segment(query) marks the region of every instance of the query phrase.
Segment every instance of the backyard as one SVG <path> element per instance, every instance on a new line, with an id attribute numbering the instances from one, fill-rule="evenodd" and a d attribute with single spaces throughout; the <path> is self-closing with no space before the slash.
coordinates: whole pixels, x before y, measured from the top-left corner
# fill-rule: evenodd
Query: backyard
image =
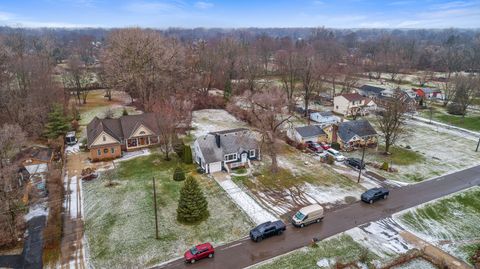
<path id="1" fill-rule="evenodd" d="M 180 192 L 183 182 L 173 181 L 172 176 L 177 160 L 166 161 L 157 152 L 145 157 L 140 157 L 119 163 L 115 185 L 107 188 L 101 174 L 98 179 L 84 183 L 85 211 L 85 230 L 92 264 L 98 268 L 149 267 L 182 255 L 184 251 L 193 245 L 208 241 L 216 245 L 232 241 L 246 235 L 253 224 L 247 218 L 235 205 L 214 180 L 204 177 L 197 178 L 209 203 L 210 218 L 200 224 L 188 226 L 180 224 L 176 221 L 176 211 Z M 155 226 L 154 222 L 152 178 L 156 178 L 159 228 L 159 239 L 155 240 Z M 194 166 L 190 165 L 188 169 L 193 170 Z"/>
<path id="2" fill-rule="evenodd" d="M 475 131 L 480 131 L 480 112 L 477 110 L 469 110 L 466 116 L 463 117 L 458 115 L 452 115 L 447 113 L 445 108 L 441 106 L 433 105 L 431 113 L 429 109 L 421 110 L 419 111 L 419 115 L 424 118 L 429 119 L 431 118 L 432 120 L 441 122 L 447 124 L 470 130 Z"/>
<path id="3" fill-rule="evenodd" d="M 478 224 L 480 223 L 480 187 L 475 187 L 468 190 L 406 211 L 395 215 L 394 218 L 406 229 L 421 238 L 440 248 L 450 254 L 464 261 L 471 263 L 469 259 L 475 251 L 480 248 L 480 232 Z"/>

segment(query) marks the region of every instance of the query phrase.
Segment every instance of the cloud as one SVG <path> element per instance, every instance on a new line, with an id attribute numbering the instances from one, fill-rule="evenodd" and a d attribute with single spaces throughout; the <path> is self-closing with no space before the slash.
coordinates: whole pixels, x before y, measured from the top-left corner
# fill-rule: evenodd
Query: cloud
<path id="1" fill-rule="evenodd" d="M 321 5 L 325 4 L 325 2 L 318 0 L 314 0 L 312 3 L 315 5 Z"/>
<path id="2" fill-rule="evenodd" d="M 0 21 L 8 21 L 14 18 L 14 15 L 10 13 L 0 11 Z"/>
<path id="3" fill-rule="evenodd" d="M 431 8 L 434 9 L 439 9 L 444 10 L 448 9 L 463 8 L 468 7 L 476 5 L 474 2 L 464 1 L 453 1 L 449 2 L 445 2 L 445 3 L 431 5 Z"/>
<path id="4" fill-rule="evenodd" d="M 125 10 L 136 13 L 149 13 L 168 12 L 177 11 L 181 9 L 183 5 L 183 3 L 179 1 L 150 1 L 148 2 L 145 1 L 141 2 L 137 2 L 131 3 L 125 6 L 124 7 Z"/>
<path id="5" fill-rule="evenodd" d="M 213 7 L 214 5 L 214 4 L 210 2 L 199 1 L 195 3 L 194 6 L 199 9 L 208 9 Z"/>

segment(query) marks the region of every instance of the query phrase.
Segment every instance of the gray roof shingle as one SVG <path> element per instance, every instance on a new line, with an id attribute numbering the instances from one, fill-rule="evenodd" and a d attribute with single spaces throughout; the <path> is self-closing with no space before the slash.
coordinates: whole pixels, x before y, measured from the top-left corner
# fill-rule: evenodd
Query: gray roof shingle
<path id="1" fill-rule="evenodd" d="M 240 153 L 252 149 L 258 149 L 258 143 L 254 136 L 252 132 L 247 129 L 243 128 L 227 130 L 217 132 L 213 132 L 203 136 L 200 136 L 197 140 L 201 151 L 206 162 L 209 163 L 223 161 L 224 155 L 232 153 Z M 218 136 L 220 140 L 220 147 L 217 146 L 216 137 Z"/>
<path id="2" fill-rule="evenodd" d="M 346 142 L 353 138 L 356 135 L 360 137 L 363 137 L 377 135 L 377 132 L 367 120 L 356 120 L 352 121 L 349 121 L 340 123 L 338 127 L 338 135 L 342 140 Z"/>
<path id="3" fill-rule="evenodd" d="M 326 134 L 320 126 L 314 125 L 311 125 L 309 126 L 298 127 L 294 129 L 303 137 L 312 137 Z"/>

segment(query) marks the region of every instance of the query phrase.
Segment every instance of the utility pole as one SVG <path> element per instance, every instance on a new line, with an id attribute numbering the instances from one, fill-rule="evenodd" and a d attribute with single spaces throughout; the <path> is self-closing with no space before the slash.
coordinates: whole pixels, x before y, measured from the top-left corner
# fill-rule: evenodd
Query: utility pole
<path id="1" fill-rule="evenodd" d="M 363 144 L 362 156 L 361 163 L 360 165 L 358 178 L 357 183 L 360 183 L 361 174 L 362 168 L 364 164 L 364 160 L 366 145 L 366 141 L 364 145 Z"/>
<path id="2" fill-rule="evenodd" d="M 154 177 L 152 178 L 153 184 L 153 188 L 154 206 L 155 224 L 155 238 L 158 239 L 159 239 L 158 232 L 158 226 L 157 209 L 157 205 L 156 192 L 155 179 Z"/>
<path id="3" fill-rule="evenodd" d="M 480 137 L 479 140 L 477 144 L 476 151 L 477 153 L 480 145 Z"/>

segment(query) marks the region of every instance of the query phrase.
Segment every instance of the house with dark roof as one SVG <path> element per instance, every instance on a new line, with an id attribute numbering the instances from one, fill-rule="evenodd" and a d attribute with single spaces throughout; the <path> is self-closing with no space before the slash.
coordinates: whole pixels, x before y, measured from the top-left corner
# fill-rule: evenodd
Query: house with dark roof
<path id="1" fill-rule="evenodd" d="M 363 96 L 371 98 L 379 98 L 386 89 L 385 88 L 368 85 L 362 85 L 362 86 L 358 88 L 358 93 L 362 95 Z"/>
<path id="2" fill-rule="evenodd" d="M 334 108 L 333 112 L 346 116 L 357 115 L 365 115 L 369 113 L 370 107 L 374 104 L 371 99 L 365 97 L 357 93 L 350 93 L 348 94 L 344 94 L 338 95 L 334 97 Z"/>
<path id="3" fill-rule="evenodd" d="M 155 113 L 146 113 L 137 115 L 128 115 L 115 119 L 100 119 L 96 117 L 87 125 L 87 147 L 90 151 L 90 159 L 94 161 L 117 158 L 121 156 L 123 151 L 131 151 L 159 144 L 159 134 L 160 130 Z"/>
<path id="4" fill-rule="evenodd" d="M 260 160 L 260 149 L 259 144 L 253 133 L 249 130 L 245 128 L 237 128 L 239 129 L 234 129 L 208 133 L 208 134 L 199 137 L 195 140 L 193 148 L 194 152 L 194 161 L 208 173 L 220 172 L 220 171 L 224 170 L 228 172 L 233 168 L 251 166 L 251 160 Z"/>
<path id="5" fill-rule="evenodd" d="M 326 142 L 327 140 L 327 135 L 324 131 L 320 125 L 311 125 L 309 126 L 304 126 L 300 127 L 292 128 L 287 131 L 287 136 L 291 139 L 298 143 L 302 143 L 302 144 L 308 141 L 317 142 Z"/>
<path id="6" fill-rule="evenodd" d="M 346 150 L 352 150 L 359 147 L 364 145 L 369 146 L 376 146 L 378 143 L 378 134 L 371 124 L 366 120 L 356 120 L 352 121 L 348 121 L 342 122 L 337 125 L 332 125 L 323 129 L 327 135 L 331 144 L 335 142 L 339 143 L 341 149 Z"/>
<path id="7" fill-rule="evenodd" d="M 324 111 L 320 112 L 315 112 L 310 114 L 310 119 L 323 126 L 326 125 L 337 123 L 340 121 L 339 117 L 335 116 L 332 112 L 333 111 Z"/>

